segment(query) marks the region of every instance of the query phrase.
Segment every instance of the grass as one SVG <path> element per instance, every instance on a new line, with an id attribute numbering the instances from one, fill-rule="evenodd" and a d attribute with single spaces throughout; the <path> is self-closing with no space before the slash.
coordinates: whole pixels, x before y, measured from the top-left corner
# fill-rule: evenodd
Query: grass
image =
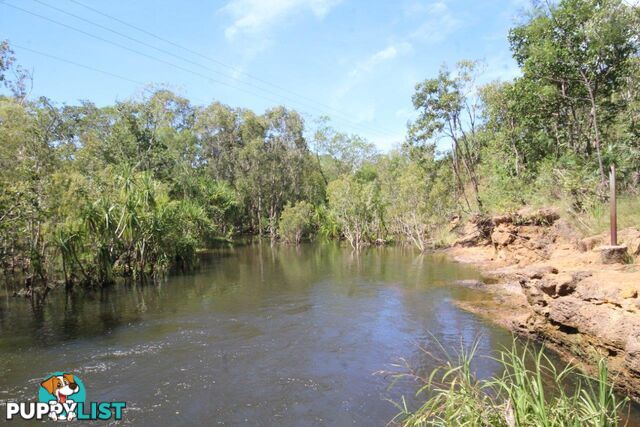
<path id="1" fill-rule="evenodd" d="M 461 350 L 455 358 L 451 358 L 440 367 L 431 372 L 428 378 L 422 378 L 411 373 L 397 376 L 409 376 L 422 382 L 422 386 L 416 395 L 423 401 L 417 409 L 410 409 L 404 399 L 397 405 L 399 412 L 392 422 L 406 427 L 421 426 L 470 426 L 541 427 L 618 426 L 621 422 L 621 415 L 629 399 L 619 399 L 614 392 L 605 359 L 598 361 L 598 374 L 594 377 L 589 377 L 577 371 L 572 364 L 560 369 L 546 356 L 543 349 L 535 350 L 530 346 L 518 346 L 515 341 L 512 348 L 500 351 L 495 359 L 501 364 L 502 374 L 485 379 L 477 379 L 471 367 L 477 348 L 477 342 L 468 350 Z"/>
<path id="2" fill-rule="evenodd" d="M 581 215 L 576 218 L 580 229 L 587 234 L 598 234 L 609 230 L 610 210 L 609 204 L 598 204 L 587 212 Z M 617 204 L 618 228 L 621 229 L 629 227 L 636 227 L 640 226 L 640 197 L 637 196 L 633 197 L 623 197 L 619 198 Z"/>

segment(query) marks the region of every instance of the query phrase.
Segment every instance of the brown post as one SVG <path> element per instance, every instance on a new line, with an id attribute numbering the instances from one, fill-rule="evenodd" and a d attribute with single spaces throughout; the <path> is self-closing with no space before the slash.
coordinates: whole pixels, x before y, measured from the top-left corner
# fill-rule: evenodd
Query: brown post
<path id="1" fill-rule="evenodd" d="M 615 164 L 611 164 L 610 171 L 610 224 L 611 242 L 611 246 L 617 246 L 617 212 L 616 191 L 616 187 Z"/>

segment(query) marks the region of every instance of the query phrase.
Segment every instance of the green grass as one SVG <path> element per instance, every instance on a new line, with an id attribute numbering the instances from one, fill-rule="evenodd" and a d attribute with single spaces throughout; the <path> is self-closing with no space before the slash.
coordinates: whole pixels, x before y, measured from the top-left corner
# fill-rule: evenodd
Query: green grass
<path id="1" fill-rule="evenodd" d="M 528 346 L 518 346 L 515 341 L 512 348 L 500 351 L 496 359 L 502 367 L 503 373 L 487 379 L 477 379 L 471 367 L 477 348 L 477 341 L 468 351 L 463 350 L 432 372 L 428 378 L 421 378 L 412 374 L 401 374 L 397 376 L 410 376 L 424 383 L 416 395 L 424 400 L 417 409 L 410 409 L 404 399 L 397 406 L 400 411 L 392 422 L 404 426 L 470 426 L 541 427 L 617 426 L 621 421 L 620 415 L 628 404 L 628 399 L 619 399 L 614 392 L 606 361 L 601 359 L 598 363 L 598 374 L 594 377 L 589 377 L 577 371 L 574 366 L 568 365 L 560 369 L 546 356 L 543 349 L 535 350 Z"/>
<path id="2" fill-rule="evenodd" d="M 588 235 L 598 234 L 609 230 L 610 212 L 610 205 L 606 204 L 598 204 L 584 213 L 579 215 L 573 215 L 573 219 L 581 230 Z M 640 197 L 636 196 L 631 197 L 627 196 L 618 199 L 617 208 L 617 217 L 618 229 L 630 227 L 640 227 Z"/>

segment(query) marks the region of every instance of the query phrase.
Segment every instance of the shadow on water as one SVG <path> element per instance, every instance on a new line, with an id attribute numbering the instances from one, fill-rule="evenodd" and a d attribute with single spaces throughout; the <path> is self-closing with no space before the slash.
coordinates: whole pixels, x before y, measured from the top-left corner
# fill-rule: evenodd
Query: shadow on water
<path id="1" fill-rule="evenodd" d="M 88 387 L 92 401 L 127 400 L 126 424 L 154 425 L 172 418 L 186 424 L 215 421 L 230 425 L 245 423 L 267 425 L 384 425 L 397 411 L 387 400 L 415 394 L 416 383 L 406 383 L 389 389 L 389 379 L 373 373 L 389 369 L 391 363 L 403 358 L 427 371 L 435 366 L 417 346 L 433 346 L 432 338 L 451 351 L 482 337 L 478 354 L 486 356 L 511 342 L 511 334 L 457 308 L 451 301 L 456 298 L 474 298 L 473 290 L 450 286 L 455 280 L 480 279 L 476 270 L 450 261 L 440 254 L 420 255 L 407 248 L 371 248 L 358 255 L 335 244 L 310 244 L 299 247 L 249 244 L 232 247 L 221 247 L 203 253 L 200 269 L 192 274 L 171 276 L 157 284 L 115 286 L 97 291 L 51 292 L 39 313 L 34 313 L 26 299 L 1 298 L 0 312 L 0 371 L 10 373 L 0 377 L 0 399 L 33 399 L 39 379 L 57 370 L 78 374 Z M 498 366 L 485 356 L 478 359 L 477 373 L 488 376 L 497 373 Z"/>

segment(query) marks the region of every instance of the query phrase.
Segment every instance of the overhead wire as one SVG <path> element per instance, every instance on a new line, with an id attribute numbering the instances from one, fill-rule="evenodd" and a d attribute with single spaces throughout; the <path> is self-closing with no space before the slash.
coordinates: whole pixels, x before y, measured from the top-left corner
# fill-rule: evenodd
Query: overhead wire
<path id="1" fill-rule="evenodd" d="M 341 115 L 348 115 L 340 110 L 321 102 L 315 100 L 287 88 L 251 74 L 217 59 L 180 44 L 174 42 L 168 39 L 138 26 L 130 23 L 97 9 L 77 0 L 68 0 L 68 1 L 121 24 L 162 42 L 170 45 L 228 69 L 234 73 L 243 75 L 249 78 L 264 84 L 288 93 L 299 98 L 304 99 L 320 106 L 328 110 Z M 380 129 L 386 132 L 386 130 Z"/>
<path id="2" fill-rule="evenodd" d="M 280 103 L 281 100 L 265 96 L 241 87 L 211 77 L 202 73 L 167 60 L 130 47 L 97 35 L 37 13 L 3 1 L 2 4 L 47 21 L 103 42 L 144 57 L 160 62 L 204 79 L 211 83 L 222 85 L 233 89 L 238 90 L 274 103 Z M 32 0 L 38 3 L 62 13 L 113 33 L 132 41 L 183 61 L 187 62 L 228 78 L 226 75 L 182 56 L 178 56 L 164 49 L 156 47 L 150 44 L 79 16 L 43 2 L 39 0 Z M 358 128 L 367 132 L 382 135 L 391 136 L 390 133 L 378 131 L 369 127 L 343 118 L 337 117 L 337 121 L 345 123 L 351 127 Z M 241 82 L 268 93 L 277 97 L 281 97 L 281 95 L 268 90 L 246 82 Z M 306 116 L 309 114 L 300 111 Z M 298 101 L 294 101 L 295 103 L 302 104 Z"/>

